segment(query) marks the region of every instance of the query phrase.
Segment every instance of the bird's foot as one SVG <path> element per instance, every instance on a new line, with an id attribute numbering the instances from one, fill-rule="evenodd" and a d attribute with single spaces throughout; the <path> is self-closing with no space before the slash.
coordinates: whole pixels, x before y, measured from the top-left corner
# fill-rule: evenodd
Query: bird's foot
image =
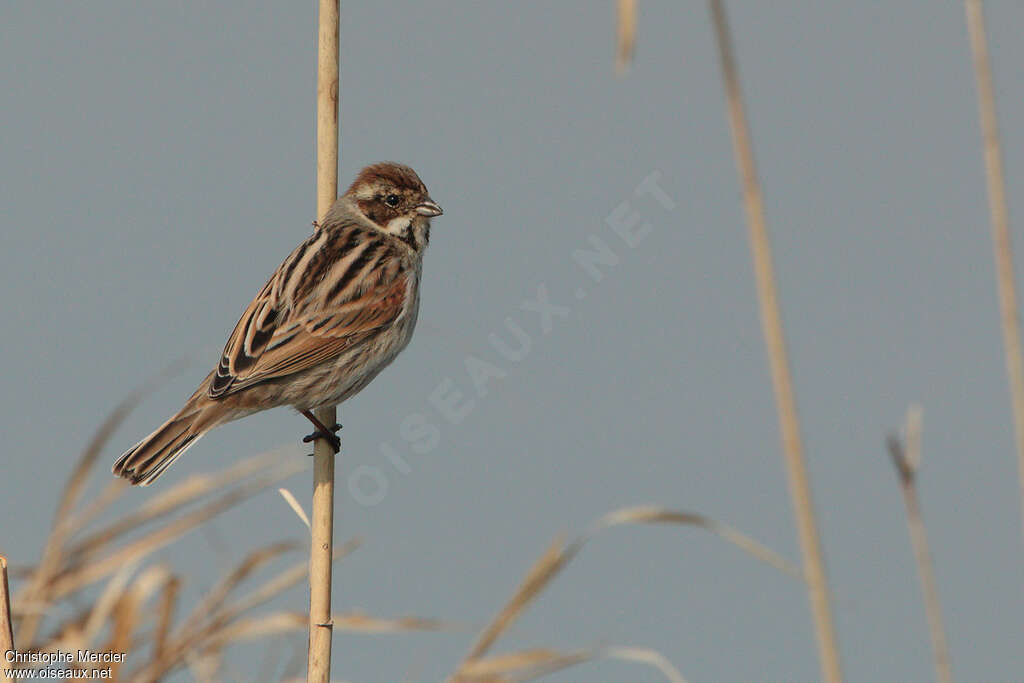
<path id="1" fill-rule="evenodd" d="M 338 430 L 342 429 L 342 424 L 336 423 L 329 428 L 324 425 L 312 412 L 305 410 L 301 413 L 312 423 L 316 430 L 302 439 L 303 443 L 308 443 L 313 442 L 318 439 L 322 439 L 328 442 L 336 454 L 340 452 L 341 444 L 340 438 L 336 435 Z"/>
<path id="2" fill-rule="evenodd" d="M 341 443 L 340 438 L 336 435 L 335 431 L 341 429 L 342 425 L 336 423 L 331 430 L 317 430 L 303 437 L 303 443 L 308 443 L 316 441 L 318 439 L 324 439 L 330 444 L 335 454 L 340 452 Z"/>

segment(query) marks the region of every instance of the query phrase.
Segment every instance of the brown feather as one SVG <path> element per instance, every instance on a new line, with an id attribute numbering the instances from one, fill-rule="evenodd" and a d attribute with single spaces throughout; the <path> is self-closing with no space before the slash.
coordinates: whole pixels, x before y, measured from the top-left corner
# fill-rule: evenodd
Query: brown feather
<path id="1" fill-rule="evenodd" d="M 209 387 L 210 398 L 225 397 L 261 382 L 273 381 L 308 369 L 332 359 L 363 339 L 367 333 L 393 322 L 403 310 L 408 284 L 407 274 L 388 268 L 380 272 L 392 274 L 388 280 L 379 279 L 369 288 L 342 287 L 339 294 L 359 297 L 331 301 L 331 308 L 324 310 L 309 310 L 323 303 L 321 298 L 306 298 L 288 307 L 269 296 L 276 288 L 270 282 L 243 315 L 225 346 L 221 361 Z M 316 267 L 326 271 L 324 276 L 332 276 L 342 284 L 350 283 L 368 264 L 359 257 L 369 252 L 374 243 L 365 245 L 360 255 L 337 274 L 331 264 L 321 267 L 321 252 L 311 255 L 308 268 Z M 313 279 L 307 269 L 292 274 L 303 281 Z M 335 254 L 334 264 L 344 258 L 346 254 Z M 261 313 L 268 308 L 275 311 L 272 317 Z M 259 325 L 269 317 L 270 325 Z M 328 237 L 325 246 L 333 243 Z"/>

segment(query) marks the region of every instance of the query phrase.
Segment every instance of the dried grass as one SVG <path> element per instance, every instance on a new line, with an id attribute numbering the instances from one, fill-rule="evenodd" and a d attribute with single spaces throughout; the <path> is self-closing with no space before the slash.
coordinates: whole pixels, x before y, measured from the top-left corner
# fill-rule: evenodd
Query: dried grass
<path id="1" fill-rule="evenodd" d="M 20 652 L 67 652 L 82 649 L 128 653 L 126 663 L 111 663 L 116 680 L 154 681 L 186 666 L 197 680 L 220 680 L 226 649 L 236 643 L 304 629 L 309 621 L 307 615 L 289 612 L 257 614 L 258 608 L 304 580 L 309 569 L 306 558 L 290 565 L 249 590 L 241 592 L 256 575 L 305 544 L 297 541 L 282 541 L 252 550 L 187 611 L 180 598 L 185 576 L 163 563 L 151 563 L 154 554 L 233 507 L 309 466 L 301 446 L 286 447 L 241 460 L 219 472 L 192 476 L 167 490 L 144 500 L 134 510 L 107 521 L 103 517 L 128 489 L 120 479 L 103 487 L 95 498 L 83 500 L 91 477 L 96 473 L 99 458 L 112 434 L 151 385 L 133 392 L 104 421 L 78 459 L 59 499 L 55 519 L 38 563 L 20 569 L 20 586 L 11 602 L 7 588 L 7 561 L 0 556 L 4 590 L 0 596 L 0 650 L 13 649 L 16 625 Z M 411 617 L 385 619 L 358 613 L 334 617 L 336 628 L 367 633 L 389 633 L 452 628 L 441 621 Z M 344 558 L 360 544 L 354 539 L 333 551 L 333 559 Z M 12 665 L 37 669 L 42 663 Z M 68 668 L 82 668 L 82 663 L 71 663 Z"/>
<path id="2" fill-rule="evenodd" d="M 260 583 L 248 585 L 259 575 L 304 545 L 297 541 L 281 541 L 251 550 L 189 608 L 181 603 L 185 576 L 167 564 L 152 562 L 153 554 L 241 502 L 265 491 L 307 464 L 308 459 L 292 457 L 292 464 L 281 464 L 282 456 L 302 452 L 292 447 L 242 460 L 216 473 L 193 476 L 115 519 L 106 521 L 103 516 L 127 489 L 108 486 L 92 501 L 82 501 L 91 464 L 131 405 L 123 403 L 105 423 L 76 466 L 57 510 L 80 521 L 80 509 L 91 515 L 91 523 L 55 521 L 42 561 L 24 571 L 23 586 L 14 599 L 14 621 L 34 620 L 32 638 L 20 641 L 22 651 L 63 652 L 84 649 L 130 653 L 126 663 L 116 665 L 118 680 L 155 681 L 186 667 L 195 680 L 223 680 L 227 650 L 238 643 L 299 633 L 308 627 L 309 614 L 289 609 L 258 614 L 267 603 L 302 582 L 308 574 L 309 562 L 303 558 L 270 574 Z M 588 542 L 608 528 L 637 524 L 686 526 L 710 532 L 765 563 L 800 579 L 800 570 L 783 557 L 727 525 L 701 515 L 646 505 L 616 509 L 601 517 L 571 542 L 560 536 L 535 563 L 513 595 L 479 634 L 450 681 L 525 681 L 581 663 L 610 658 L 631 661 L 657 668 L 672 683 L 685 680 L 661 653 L 638 647 L 595 647 L 563 652 L 545 647 L 495 655 L 489 653 L 530 604 L 534 602 Z M 332 630 L 376 634 L 467 630 L 450 622 L 411 616 L 384 618 L 357 612 L 331 615 Z M 361 540 L 353 539 L 332 551 L 332 563 L 355 551 Z M 302 507 L 285 488 L 278 490 L 301 519 Z"/>
<path id="3" fill-rule="evenodd" d="M 799 569 L 770 549 L 726 525 L 701 515 L 654 506 L 634 506 L 613 510 L 595 521 L 586 532 L 567 545 L 563 537 L 557 537 L 530 569 L 519 587 L 494 618 L 479 634 L 474 644 L 449 680 L 453 682 L 486 681 L 523 681 L 593 659 L 611 657 L 641 662 L 656 666 L 672 681 L 683 681 L 682 677 L 661 653 L 639 648 L 601 648 L 564 653 L 548 649 L 532 649 L 510 654 L 487 657 L 487 653 L 523 612 L 594 536 L 610 527 L 634 524 L 661 524 L 691 526 L 711 532 L 756 558 L 796 578 L 802 578 Z"/>

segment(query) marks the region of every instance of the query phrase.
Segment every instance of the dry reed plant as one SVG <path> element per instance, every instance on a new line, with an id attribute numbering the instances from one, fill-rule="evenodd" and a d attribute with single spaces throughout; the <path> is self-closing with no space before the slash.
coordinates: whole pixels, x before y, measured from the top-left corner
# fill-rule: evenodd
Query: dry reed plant
<path id="1" fill-rule="evenodd" d="M 8 573 L 7 559 L 0 554 L 0 654 L 14 650 L 14 643 Z M 6 657 L 0 657 L 0 671 L 7 672 L 13 667 Z"/>
<path id="2" fill-rule="evenodd" d="M 992 73 L 985 27 L 982 0 L 965 0 L 965 9 L 977 89 L 977 96 L 987 184 L 994 257 L 996 269 L 1001 325 L 1014 425 L 1021 501 L 1022 529 L 1024 533 L 1024 359 L 1022 353 L 1018 312 L 1019 308 L 1016 289 L 1001 147 L 999 135 Z"/>
<path id="3" fill-rule="evenodd" d="M 897 472 L 907 517 L 908 528 L 916 561 L 932 646 L 934 666 L 938 683 L 953 683 L 949 653 L 930 551 L 916 486 L 916 477 L 921 461 L 922 410 L 917 405 L 908 408 L 904 430 L 906 440 L 902 442 L 897 435 L 891 435 L 887 441 L 888 450 Z"/>
<path id="4" fill-rule="evenodd" d="M 286 448 L 245 459 L 217 473 L 194 475 L 109 522 L 104 515 L 129 487 L 120 479 L 91 501 L 78 504 L 99 452 L 131 407 L 123 403 L 103 424 L 75 466 L 57 508 L 69 517 L 57 518 L 39 563 L 13 572 L 22 583 L 10 611 L 18 628 L 17 651 L 47 653 L 85 650 L 128 653 L 125 661 L 111 663 L 115 680 L 147 682 L 160 680 L 184 668 L 198 681 L 223 680 L 228 649 L 242 643 L 307 630 L 310 616 L 302 611 L 279 610 L 257 615 L 257 610 L 307 577 L 309 563 L 302 558 L 254 586 L 248 586 L 255 576 L 302 547 L 300 542 L 282 541 L 253 549 L 192 605 L 183 604 L 181 595 L 187 576 L 152 558 L 153 554 L 242 501 L 264 491 L 305 467 L 305 458 L 291 457 L 292 464 L 279 464 L 284 454 L 299 455 L 301 448 Z M 672 683 L 685 680 L 667 658 L 655 651 L 641 647 L 601 646 L 566 652 L 540 648 L 489 656 L 490 650 L 520 615 L 595 535 L 610 527 L 632 524 L 686 525 L 712 532 L 754 557 L 799 579 L 800 570 L 780 555 L 726 525 L 703 516 L 648 505 L 618 509 L 603 516 L 570 544 L 558 539 L 536 563 L 504 608 L 477 636 L 470 651 L 449 680 L 466 683 L 527 681 L 584 662 L 614 658 L 655 667 Z M 331 615 L 332 629 L 371 634 L 466 630 L 446 621 L 418 617 L 382 618 L 354 612 Z M 356 538 L 333 550 L 332 561 L 345 557 L 361 543 Z M 278 490 L 301 520 L 306 515 L 296 499 L 285 489 Z M 0 591 L 0 627 L 8 603 Z M 42 663 L 17 663 L 15 667 L 42 667 Z M 78 510 L 89 512 L 89 522 L 82 522 Z M 82 669 L 86 664 L 75 662 L 66 667 Z M 4 645 L 4 629 L 0 628 L 0 645 Z M 7 565 L 0 557 L 4 577 Z M 14 641 L 9 628 L 5 638 Z"/>
<path id="5" fill-rule="evenodd" d="M 768 355 L 791 497 L 795 515 L 818 647 L 822 678 L 830 683 L 839 683 L 842 679 L 838 648 L 822 553 L 804 455 L 797 410 L 779 305 L 773 262 L 760 189 L 727 18 L 722 0 L 709 0 L 721 65 L 736 162 L 739 172 L 748 224 L 762 328 Z"/>
<path id="6" fill-rule="evenodd" d="M 85 649 L 129 653 L 125 662 L 113 662 L 114 677 L 119 680 L 154 680 L 184 665 L 188 658 L 210 656 L 215 652 L 200 634 L 232 624 L 247 611 L 218 601 L 228 590 L 215 591 L 183 622 L 175 627 L 172 614 L 180 607 L 179 590 L 183 579 L 163 564 L 144 565 L 155 553 L 211 519 L 305 467 L 302 458 L 292 458 L 292 464 L 283 464 L 280 451 L 246 459 L 217 474 L 193 476 L 114 521 L 100 522 L 95 530 L 87 530 L 87 522 L 98 520 L 128 488 L 124 480 L 115 480 L 96 500 L 78 507 L 99 452 L 141 394 L 140 390 L 120 404 L 99 429 L 75 465 L 57 507 L 57 515 L 38 564 L 15 571 L 22 584 L 14 596 L 12 613 L 17 630 L 16 643 L 20 652 L 64 652 Z M 289 549 L 287 544 L 277 544 L 256 552 L 231 573 L 222 585 L 234 589 L 261 561 Z M 297 448 L 284 449 L 299 455 Z M 156 596 L 156 606 L 148 604 Z M 217 645 L 222 650 L 229 641 Z"/>
<path id="7" fill-rule="evenodd" d="M 449 679 L 449 683 L 507 683 L 532 680 L 549 673 L 595 659 L 609 658 L 629 660 L 655 667 L 672 683 L 678 683 L 686 680 L 664 656 L 653 650 L 631 647 L 599 647 L 567 652 L 539 648 L 488 656 L 488 652 L 523 612 L 594 536 L 610 527 L 635 524 L 660 524 L 692 526 L 711 532 L 756 558 L 796 578 L 801 578 L 800 570 L 775 552 L 726 525 L 701 515 L 652 506 L 635 506 L 614 510 L 594 522 L 586 532 L 568 544 L 560 537 L 555 539 L 542 556 L 535 562 L 514 594 L 485 628 L 480 631 L 472 647 Z"/>
<path id="8" fill-rule="evenodd" d="M 300 610 L 256 614 L 256 610 L 306 578 L 309 562 L 302 558 L 245 593 L 246 584 L 262 571 L 304 545 L 293 541 L 276 542 L 253 550 L 191 606 L 182 602 L 181 588 L 188 578 L 165 564 L 153 561 L 153 555 L 228 510 L 308 466 L 301 447 L 287 447 L 240 461 L 216 473 L 194 475 L 109 521 L 103 517 L 130 487 L 121 479 L 112 480 L 92 501 L 81 500 L 107 441 L 148 387 L 129 395 L 104 421 L 76 463 L 59 500 L 55 521 L 36 565 L 10 568 L 12 577 L 19 585 L 12 600 L 8 600 L 6 559 L 0 557 L 4 591 L 0 591 L 0 651 L 48 653 L 85 651 L 126 653 L 125 661 L 110 663 L 114 680 L 154 682 L 186 666 L 196 680 L 221 680 L 225 652 L 235 644 L 282 634 L 306 631 L 309 616 Z M 332 617 L 338 628 L 366 633 L 384 633 L 437 630 L 450 627 L 435 620 L 407 617 L 389 620 L 355 613 Z M 359 546 L 355 539 L 332 551 L 332 560 L 342 558 Z M 44 662 L 8 664 L 2 657 L 5 668 L 39 668 Z M 88 664 L 73 661 L 63 666 L 80 669 Z"/>

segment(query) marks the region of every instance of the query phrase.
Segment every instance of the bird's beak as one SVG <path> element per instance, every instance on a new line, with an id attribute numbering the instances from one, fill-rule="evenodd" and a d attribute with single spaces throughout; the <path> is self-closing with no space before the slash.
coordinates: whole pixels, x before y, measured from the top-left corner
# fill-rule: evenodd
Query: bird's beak
<path id="1" fill-rule="evenodd" d="M 435 217 L 443 214 L 443 211 L 439 205 L 433 201 L 428 199 L 419 204 L 415 208 L 415 212 L 420 215 L 428 217 Z"/>

